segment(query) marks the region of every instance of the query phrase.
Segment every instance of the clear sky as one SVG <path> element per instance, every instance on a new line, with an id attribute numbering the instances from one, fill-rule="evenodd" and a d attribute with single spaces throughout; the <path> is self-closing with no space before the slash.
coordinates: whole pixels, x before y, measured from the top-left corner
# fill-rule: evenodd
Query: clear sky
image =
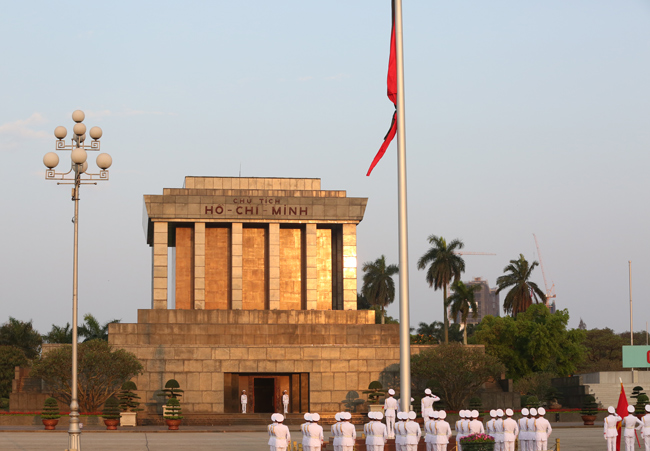
<path id="1" fill-rule="evenodd" d="M 5 2 L 0 20 L 0 164 L 2 228 L 0 240 L 0 323 L 10 316 L 33 322 L 42 333 L 71 319 L 73 211 L 69 188 L 44 179 L 43 154 L 54 149 L 56 125 L 73 126 L 70 115 L 75 108 L 87 112 L 86 124 L 103 128 L 102 149 L 114 156 L 109 183 L 82 188 L 80 228 L 80 316 L 90 311 L 102 322 L 115 318 L 134 323 L 137 309 L 151 308 L 151 254 L 142 229 L 143 194 L 161 194 L 164 187 L 181 187 L 185 175 L 232 176 L 264 176 L 322 178 L 322 189 L 347 190 L 349 196 L 370 198 L 364 219 L 358 229 L 359 264 L 386 255 L 388 262 L 398 263 L 396 150 L 393 144 L 370 178 L 365 173 L 390 124 L 392 105 L 385 95 L 390 26 L 390 1 L 219 1 Z M 442 319 L 441 293 L 429 289 L 415 262 L 427 249 L 430 234 L 463 239 L 467 251 L 497 253 L 493 256 L 466 256 L 466 280 L 483 276 L 493 287 L 507 262 L 522 253 L 529 260 L 539 259 L 532 233 L 539 238 L 548 282 L 555 284 L 558 308 L 569 308 L 573 328 L 582 316 L 587 326 L 629 330 L 628 260 L 632 261 L 635 330 L 644 329 L 650 315 L 647 282 L 650 266 L 648 191 L 650 187 L 650 3 L 646 0 L 470 0 L 449 2 L 403 0 L 406 97 L 411 325 Z M 542 271 L 536 268 L 533 279 L 543 287 Z M 397 301 L 388 312 L 397 317 Z"/>

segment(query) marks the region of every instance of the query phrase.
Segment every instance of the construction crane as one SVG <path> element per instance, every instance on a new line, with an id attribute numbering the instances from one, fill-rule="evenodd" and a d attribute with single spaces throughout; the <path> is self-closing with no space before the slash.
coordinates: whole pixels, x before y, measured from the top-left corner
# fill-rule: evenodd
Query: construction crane
<path id="1" fill-rule="evenodd" d="M 544 266 L 542 257 L 538 241 L 535 234 L 533 233 L 534 238 L 536 245 L 538 255 L 540 262 L 540 266 L 542 270 L 543 278 L 545 286 L 546 294 L 546 305 L 550 310 L 555 311 L 555 301 L 553 301 L 553 307 L 551 310 L 550 303 L 550 299 L 556 298 L 554 286 L 554 282 L 549 290 L 549 288 L 545 274 Z"/>

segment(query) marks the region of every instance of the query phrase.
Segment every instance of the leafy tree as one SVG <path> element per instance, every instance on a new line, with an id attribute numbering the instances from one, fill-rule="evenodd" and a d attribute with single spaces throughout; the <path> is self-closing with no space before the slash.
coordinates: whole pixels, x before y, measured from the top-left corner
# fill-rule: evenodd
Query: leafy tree
<path id="1" fill-rule="evenodd" d="M 433 245 L 418 261 L 418 270 L 427 269 L 426 276 L 426 280 L 434 290 L 443 289 L 444 329 L 444 341 L 446 345 L 449 341 L 449 323 L 447 311 L 447 287 L 453 281 L 458 281 L 462 273 L 465 269 L 465 264 L 463 258 L 459 255 L 456 252 L 464 247 L 464 243 L 456 238 L 448 244 L 444 238 L 433 235 L 428 237 L 429 243 Z"/>
<path id="2" fill-rule="evenodd" d="M 42 341 L 41 335 L 33 328 L 32 321 L 24 322 L 9 316 L 9 321 L 0 326 L 0 346 L 13 346 L 23 351 L 25 356 L 29 359 L 37 357 L 40 352 Z"/>
<path id="3" fill-rule="evenodd" d="M 110 397 L 118 391 L 124 382 L 143 372 L 143 367 L 133 354 L 122 349 L 113 349 L 105 340 L 91 340 L 78 345 L 78 395 L 81 412 L 94 412 Z M 67 345 L 50 351 L 34 362 L 31 376 L 44 379 L 55 398 L 67 404 L 70 404 L 71 394 L 72 348 Z"/>
<path id="4" fill-rule="evenodd" d="M 587 328 L 586 324 L 581 317 L 580 320 L 578 328 L 582 330 L 587 330 Z"/>
<path id="5" fill-rule="evenodd" d="M 629 332 L 626 338 L 622 337 L 609 328 L 599 329 L 596 328 L 585 331 L 585 340 L 582 342 L 586 349 L 584 359 L 578 367 L 577 371 L 581 373 L 622 370 L 622 346 L 629 344 Z"/>
<path id="6" fill-rule="evenodd" d="M 567 310 L 559 310 L 552 314 L 544 304 L 533 305 L 515 319 L 511 317 L 500 317 L 486 316 L 478 326 L 473 338 L 475 343 L 485 345 L 487 352 L 506 364 L 508 377 L 517 380 L 534 372 L 547 371 L 563 376 L 575 373 L 583 358 L 586 350 L 582 343 L 585 337 L 585 332 L 578 329 L 567 330 L 569 315 Z"/>
<path id="7" fill-rule="evenodd" d="M 467 318 L 471 312 L 474 318 L 478 317 L 477 304 L 475 300 L 475 293 L 481 289 L 481 285 L 466 285 L 460 280 L 453 283 L 451 287 L 452 293 L 447 299 L 447 306 L 450 307 L 450 312 L 452 317 L 456 323 L 460 322 L 464 325 L 463 332 L 463 343 L 467 345 Z"/>
<path id="8" fill-rule="evenodd" d="M 435 321 L 429 324 L 422 322 L 419 325 L 416 334 L 411 336 L 411 344 L 440 344 L 444 342 L 444 327 L 442 322 Z M 465 331 L 469 339 L 473 334 L 476 327 L 472 324 L 468 324 L 463 330 L 458 323 L 450 325 L 448 332 L 449 342 L 463 342 Z"/>
<path id="9" fill-rule="evenodd" d="M 15 374 L 15 367 L 25 365 L 29 362 L 23 351 L 13 346 L 0 346 L 0 398 L 8 398 L 12 388 L 12 384 Z"/>
<path id="10" fill-rule="evenodd" d="M 101 340 L 108 341 L 108 330 L 109 324 L 117 323 L 121 320 L 115 319 L 106 323 L 102 326 L 96 318 L 91 314 L 86 314 L 84 317 L 84 324 L 78 328 L 78 335 L 85 338 L 84 342 L 97 339 Z"/>
<path id="11" fill-rule="evenodd" d="M 47 334 L 42 336 L 43 342 L 47 343 L 68 344 L 72 344 L 72 329 L 70 323 L 66 323 L 65 327 L 56 326 L 53 323 L 51 331 Z"/>
<path id="12" fill-rule="evenodd" d="M 368 262 L 364 263 L 362 268 L 364 273 L 362 292 L 370 304 L 381 308 L 381 323 L 384 324 L 385 311 L 385 307 L 393 302 L 395 297 L 395 285 L 392 276 L 399 272 L 399 268 L 393 264 L 387 266 L 384 254 L 373 262 Z"/>
<path id="13" fill-rule="evenodd" d="M 411 358 L 411 371 L 413 378 L 419 381 L 433 381 L 432 390 L 444 399 L 449 410 L 460 410 L 468 399 L 472 397 L 485 382 L 492 378 L 499 379 L 501 374 L 505 371 L 504 365 L 495 357 L 486 353 L 479 347 L 462 346 L 458 344 L 442 345 L 422 351 Z"/>
<path id="14" fill-rule="evenodd" d="M 497 294 L 507 288 L 510 288 L 503 302 L 504 312 L 510 313 L 514 316 L 521 312 L 524 312 L 534 301 L 539 303 L 539 299 L 546 302 L 546 296 L 536 283 L 530 281 L 532 270 L 539 264 L 536 260 L 530 265 L 521 253 L 518 260 L 510 260 L 510 264 L 504 268 L 504 275 L 497 278 L 497 282 L 498 288 L 496 292 Z"/>

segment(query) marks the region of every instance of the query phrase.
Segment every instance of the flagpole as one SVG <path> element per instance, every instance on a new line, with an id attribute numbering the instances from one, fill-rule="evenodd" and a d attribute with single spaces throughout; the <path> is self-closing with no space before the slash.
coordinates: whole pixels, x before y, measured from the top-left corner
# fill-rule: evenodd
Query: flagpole
<path id="1" fill-rule="evenodd" d="M 397 133 L 398 177 L 398 207 L 399 229 L 399 269 L 400 319 L 400 396 L 401 410 L 405 412 L 410 411 L 411 399 L 410 340 L 409 295 L 408 242 L 406 159 L 405 128 L 404 77 L 403 52 L 402 13 L 402 0 L 395 0 L 395 36 L 397 72 Z"/>

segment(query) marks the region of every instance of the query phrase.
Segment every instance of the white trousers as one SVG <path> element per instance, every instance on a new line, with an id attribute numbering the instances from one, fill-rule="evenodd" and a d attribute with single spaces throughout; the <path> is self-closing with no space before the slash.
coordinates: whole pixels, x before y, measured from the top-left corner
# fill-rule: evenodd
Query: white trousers
<path id="1" fill-rule="evenodd" d="M 388 434 L 388 438 L 394 438 L 395 436 L 394 429 L 395 421 L 395 417 L 389 416 L 385 416 L 386 421 L 386 425 Z"/>
<path id="2" fill-rule="evenodd" d="M 382 444 L 380 445 L 366 445 L 366 450 L 369 451 L 383 451 L 384 449 L 384 445 Z"/>
<path id="3" fill-rule="evenodd" d="M 503 442 L 504 446 L 504 451 L 514 451 L 515 449 L 515 444 L 514 440 L 512 441 L 507 441 Z"/>
<path id="4" fill-rule="evenodd" d="M 408 445 L 403 445 L 403 450 L 408 451 L 417 451 L 417 444 L 406 444 Z"/>
<path id="5" fill-rule="evenodd" d="M 650 451 L 650 436 L 647 435 L 643 437 L 644 439 L 645 451 Z"/>
<path id="6" fill-rule="evenodd" d="M 616 441 L 617 437 L 615 436 L 611 436 L 613 437 L 606 437 L 607 445 L 607 450 L 610 451 L 616 451 Z"/>
<path id="7" fill-rule="evenodd" d="M 284 404 L 283 403 L 284 409 L 284 414 L 287 414 L 288 412 L 288 403 Z"/>
<path id="8" fill-rule="evenodd" d="M 341 446 L 341 451 L 353 451 L 354 446 Z"/>
<path id="9" fill-rule="evenodd" d="M 436 450 L 439 451 L 446 451 L 447 449 L 447 444 L 436 444 Z"/>
<path id="10" fill-rule="evenodd" d="M 242 413 L 245 413 L 243 414 L 247 413 L 246 410 L 247 407 L 247 403 L 243 403 L 241 404 L 242 406 Z"/>
<path id="11" fill-rule="evenodd" d="M 633 436 L 625 436 L 625 441 L 626 451 L 634 451 L 634 445 L 635 437 Z"/>
<path id="12" fill-rule="evenodd" d="M 535 441 L 537 451 L 544 451 L 548 449 L 547 446 L 547 439 L 540 439 Z"/>
<path id="13" fill-rule="evenodd" d="M 426 450 L 429 451 L 435 451 L 436 449 L 436 444 L 428 442 L 426 442 Z"/>

